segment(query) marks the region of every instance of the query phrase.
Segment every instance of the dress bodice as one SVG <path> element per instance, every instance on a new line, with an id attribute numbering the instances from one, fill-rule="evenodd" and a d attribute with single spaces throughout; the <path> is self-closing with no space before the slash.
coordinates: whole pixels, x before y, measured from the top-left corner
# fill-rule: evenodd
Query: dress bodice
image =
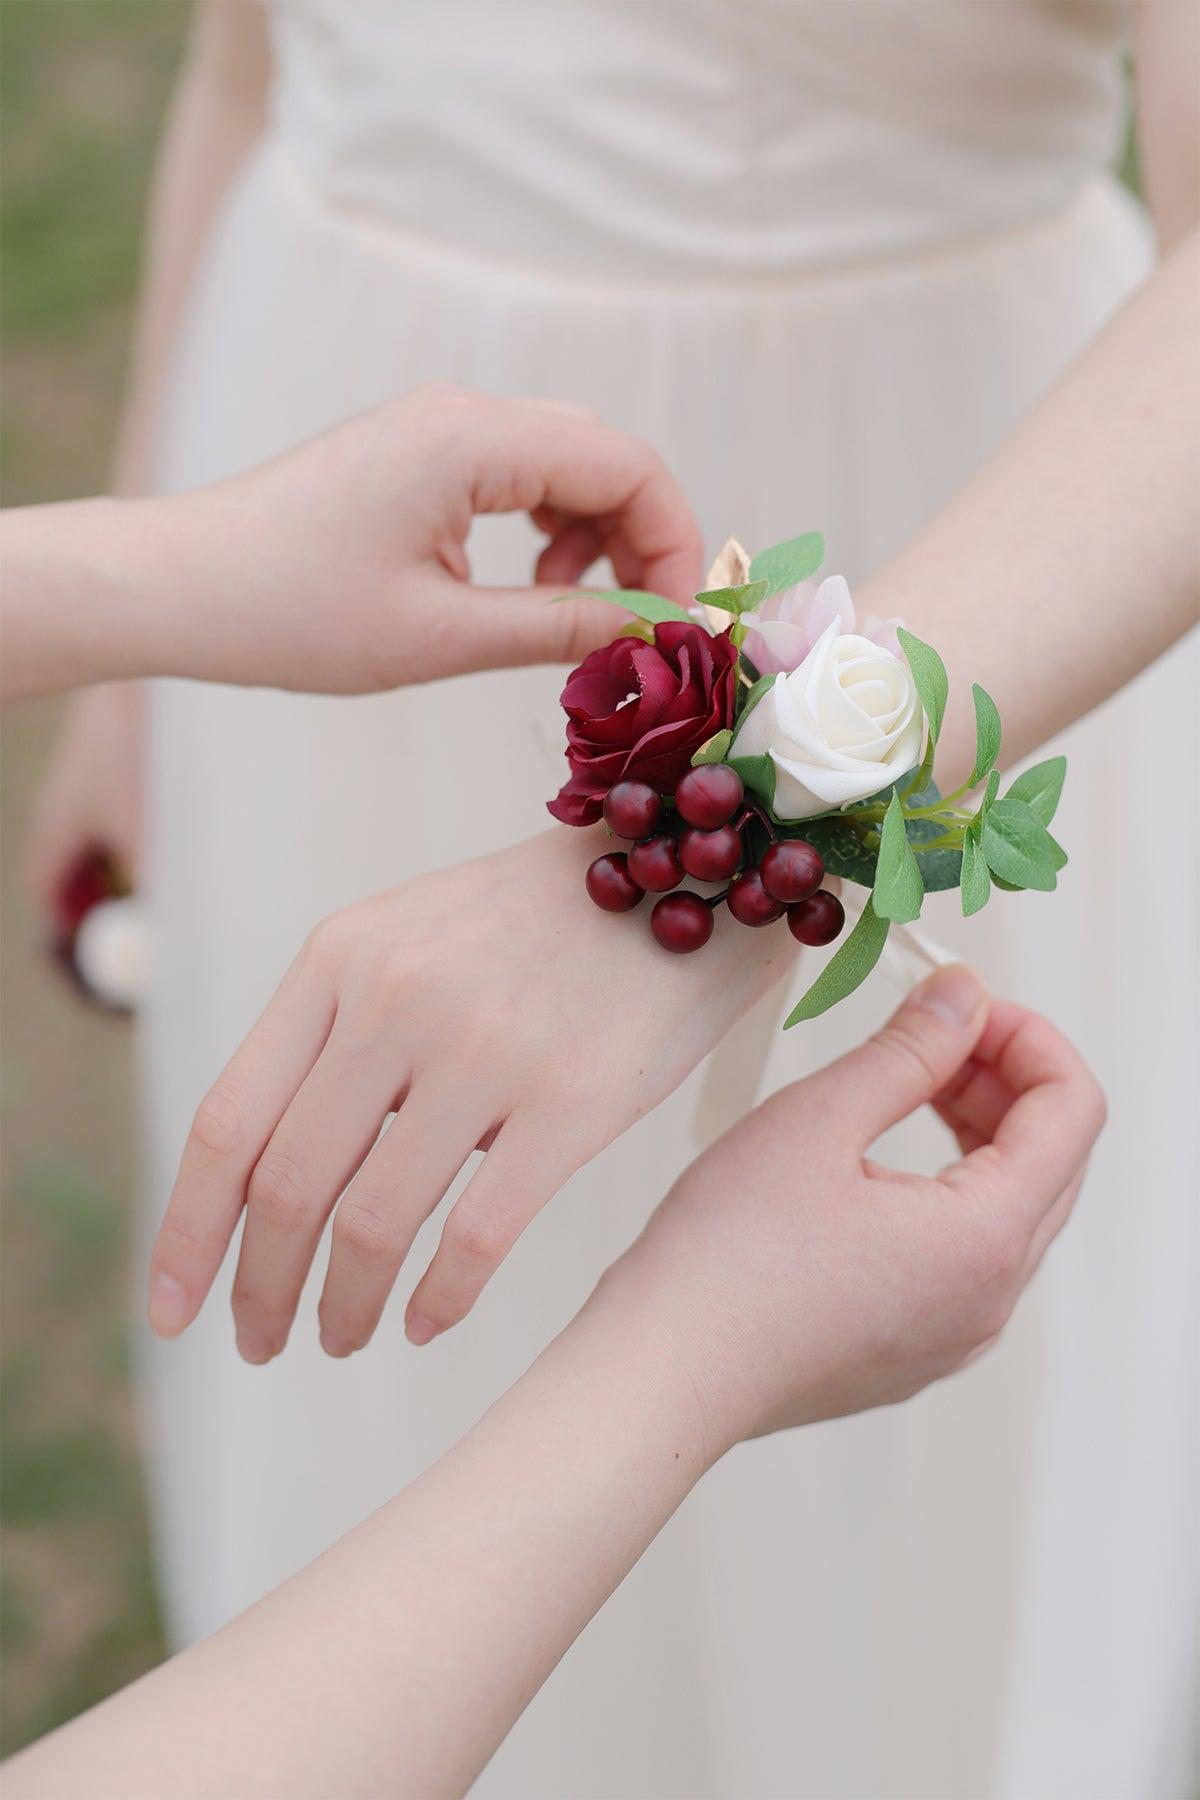
<path id="1" fill-rule="evenodd" d="M 1069 204 L 1083 179 L 1112 160 L 1123 124 L 1124 0 L 430 0 L 273 0 L 274 137 L 324 201 L 385 225 L 492 257 L 609 279 L 696 281 L 779 276 L 928 249 L 1048 215 Z"/>

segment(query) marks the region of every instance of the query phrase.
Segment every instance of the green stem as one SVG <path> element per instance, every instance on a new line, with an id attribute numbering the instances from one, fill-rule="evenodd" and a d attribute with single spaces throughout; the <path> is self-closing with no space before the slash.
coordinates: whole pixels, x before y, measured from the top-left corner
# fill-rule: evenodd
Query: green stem
<path id="1" fill-rule="evenodd" d="M 938 838 L 919 844 L 915 844 L 911 846 L 916 855 L 942 849 L 961 849 L 965 833 L 961 831 L 953 831 Z"/>

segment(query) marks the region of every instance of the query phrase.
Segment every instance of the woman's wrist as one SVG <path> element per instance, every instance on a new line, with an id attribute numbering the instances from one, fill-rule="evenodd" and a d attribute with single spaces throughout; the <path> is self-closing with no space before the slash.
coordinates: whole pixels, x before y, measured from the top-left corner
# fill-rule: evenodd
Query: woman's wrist
<path id="1" fill-rule="evenodd" d="M 63 688 L 140 675 L 146 672 L 145 649 L 148 592 L 143 535 L 145 503 L 96 498 L 50 506 L 34 506 L 7 511 L 3 524 L 6 699 L 29 698 Z"/>
<path id="2" fill-rule="evenodd" d="M 731 1377 L 729 1349 L 699 1291 L 683 1271 L 673 1272 L 644 1238 L 636 1241 L 603 1275 L 591 1297 L 564 1336 L 574 1354 L 595 1356 L 609 1394 L 628 1391 L 629 1421 L 640 1419 L 640 1428 L 666 1447 L 677 1473 L 690 1486 L 744 1436 L 743 1402 Z"/>

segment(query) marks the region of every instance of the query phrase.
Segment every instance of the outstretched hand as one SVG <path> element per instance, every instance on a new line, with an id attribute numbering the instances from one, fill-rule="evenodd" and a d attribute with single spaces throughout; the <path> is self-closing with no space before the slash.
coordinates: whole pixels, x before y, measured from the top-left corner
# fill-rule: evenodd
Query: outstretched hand
<path id="1" fill-rule="evenodd" d="M 791 966 L 796 948 L 789 934 L 762 934 L 721 921 L 701 983 L 691 959 L 667 954 L 623 919 L 590 906 L 582 896 L 583 870 L 609 839 L 599 828 L 551 832 L 503 852 L 421 878 L 331 917 L 312 934 L 266 1010 L 198 1110 L 151 1261 L 150 1319 L 164 1336 L 184 1330 L 199 1309 L 246 1211 L 232 1302 L 240 1351 L 260 1363 L 282 1351 L 322 1232 L 333 1214 L 330 1256 L 319 1311 L 323 1346 L 344 1356 L 368 1342 L 418 1231 L 477 1146 L 487 1155 L 446 1219 L 440 1246 L 408 1303 L 407 1335 L 421 1345 L 463 1318 L 528 1223 L 574 1172 L 672 1092 L 751 1004 Z"/>

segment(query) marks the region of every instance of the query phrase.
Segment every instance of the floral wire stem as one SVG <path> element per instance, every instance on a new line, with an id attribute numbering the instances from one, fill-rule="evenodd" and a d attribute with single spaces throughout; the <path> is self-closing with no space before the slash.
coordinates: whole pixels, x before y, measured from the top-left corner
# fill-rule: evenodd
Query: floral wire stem
<path id="1" fill-rule="evenodd" d="M 778 835 L 770 819 L 764 810 L 753 801 L 747 798 L 745 805 L 745 810 L 739 823 L 738 830 L 751 817 L 755 818 L 765 831 L 771 843 L 778 842 Z"/>

